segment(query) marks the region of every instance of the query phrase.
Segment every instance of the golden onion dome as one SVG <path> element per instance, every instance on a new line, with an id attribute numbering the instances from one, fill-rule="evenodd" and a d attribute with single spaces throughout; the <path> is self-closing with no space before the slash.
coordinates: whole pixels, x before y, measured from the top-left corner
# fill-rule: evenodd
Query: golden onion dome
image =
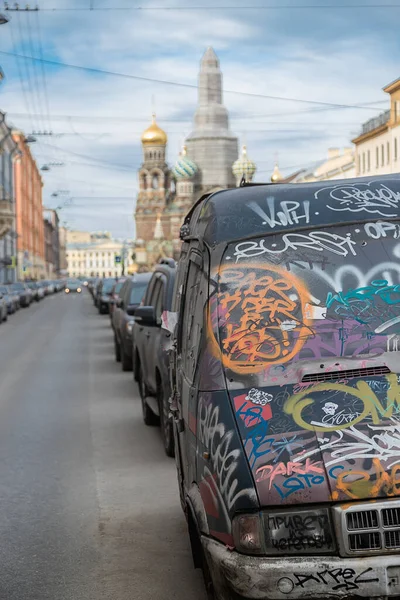
<path id="1" fill-rule="evenodd" d="M 167 134 L 156 124 L 155 115 L 154 113 L 152 116 L 152 124 L 146 129 L 142 135 L 141 140 L 143 145 L 167 145 Z"/>
<path id="2" fill-rule="evenodd" d="M 272 174 L 271 177 L 271 182 L 273 183 L 277 183 L 283 179 L 283 177 L 280 171 L 277 163 L 276 163 Z"/>

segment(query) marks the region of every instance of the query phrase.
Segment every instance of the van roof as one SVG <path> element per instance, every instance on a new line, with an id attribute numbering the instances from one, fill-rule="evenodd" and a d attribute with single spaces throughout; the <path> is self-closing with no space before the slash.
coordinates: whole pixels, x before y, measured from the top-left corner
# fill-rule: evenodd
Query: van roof
<path id="1" fill-rule="evenodd" d="M 344 223 L 364 222 L 400 219 L 400 175 L 391 175 L 297 184 L 267 184 L 245 185 L 239 188 L 220 191 L 203 196 L 194 206 L 187 216 L 181 230 L 181 239 L 194 237 L 202 239 L 209 245 L 241 239 L 316 227 L 321 228 Z"/>

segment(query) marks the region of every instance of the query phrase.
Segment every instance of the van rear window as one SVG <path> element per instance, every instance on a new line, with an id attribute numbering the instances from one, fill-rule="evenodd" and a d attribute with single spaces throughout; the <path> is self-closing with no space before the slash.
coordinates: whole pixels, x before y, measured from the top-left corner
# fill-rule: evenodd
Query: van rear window
<path id="1" fill-rule="evenodd" d="M 268 378 L 277 377 L 291 366 L 306 361 L 329 358 L 376 356 L 400 350 L 400 228 L 398 222 L 375 221 L 368 223 L 290 232 L 230 244 L 223 256 L 217 277 L 217 305 L 219 342 L 225 367 L 238 374 L 266 372 Z"/>

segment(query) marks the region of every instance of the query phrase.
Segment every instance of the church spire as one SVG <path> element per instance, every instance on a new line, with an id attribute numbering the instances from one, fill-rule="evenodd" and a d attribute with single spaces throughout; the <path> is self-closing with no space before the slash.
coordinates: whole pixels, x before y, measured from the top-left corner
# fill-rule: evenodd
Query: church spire
<path id="1" fill-rule="evenodd" d="M 199 78 L 199 106 L 206 106 L 210 104 L 222 104 L 222 74 L 220 68 L 219 61 L 212 47 L 208 47 L 201 60 Z"/>

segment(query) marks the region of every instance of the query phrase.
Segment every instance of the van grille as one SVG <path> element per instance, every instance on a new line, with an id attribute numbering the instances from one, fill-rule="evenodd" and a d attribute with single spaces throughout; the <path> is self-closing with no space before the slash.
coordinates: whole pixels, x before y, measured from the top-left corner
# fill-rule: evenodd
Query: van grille
<path id="1" fill-rule="evenodd" d="M 396 507 L 394 508 L 384 509 L 382 510 L 382 514 L 383 526 L 386 527 L 395 527 L 399 526 L 400 528 L 400 507 Z"/>
<path id="2" fill-rule="evenodd" d="M 374 510 L 370 510 L 366 511 L 359 511 L 349 512 L 347 515 L 347 526 L 349 530 L 370 529 L 378 527 L 378 512 Z"/>
<path id="3" fill-rule="evenodd" d="M 361 377 L 377 376 L 391 373 L 390 369 L 386 366 L 376 366 L 367 368 L 353 369 L 320 373 L 305 374 L 302 378 L 302 383 L 311 382 L 319 382 L 330 381 L 345 378 L 345 379 Z"/>
<path id="4" fill-rule="evenodd" d="M 381 548 L 381 535 L 377 530 L 376 532 L 364 533 L 353 534 L 349 535 L 349 544 L 350 550 L 354 551 L 367 550 L 376 550 Z"/>
<path id="5" fill-rule="evenodd" d="M 370 503 L 365 503 L 365 507 L 361 504 L 343 507 L 339 505 L 335 506 L 333 510 L 334 518 L 342 533 L 340 544 L 341 552 L 348 556 L 359 554 L 367 555 L 372 552 L 390 553 L 400 551 L 400 500 L 388 500 L 374 503 L 372 509 Z"/>
<path id="6" fill-rule="evenodd" d="M 385 544 L 386 548 L 391 549 L 395 549 L 400 548 L 400 531 L 398 530 L 393 530 L 395 531 L 391 531 L 385 532 Z"/>

